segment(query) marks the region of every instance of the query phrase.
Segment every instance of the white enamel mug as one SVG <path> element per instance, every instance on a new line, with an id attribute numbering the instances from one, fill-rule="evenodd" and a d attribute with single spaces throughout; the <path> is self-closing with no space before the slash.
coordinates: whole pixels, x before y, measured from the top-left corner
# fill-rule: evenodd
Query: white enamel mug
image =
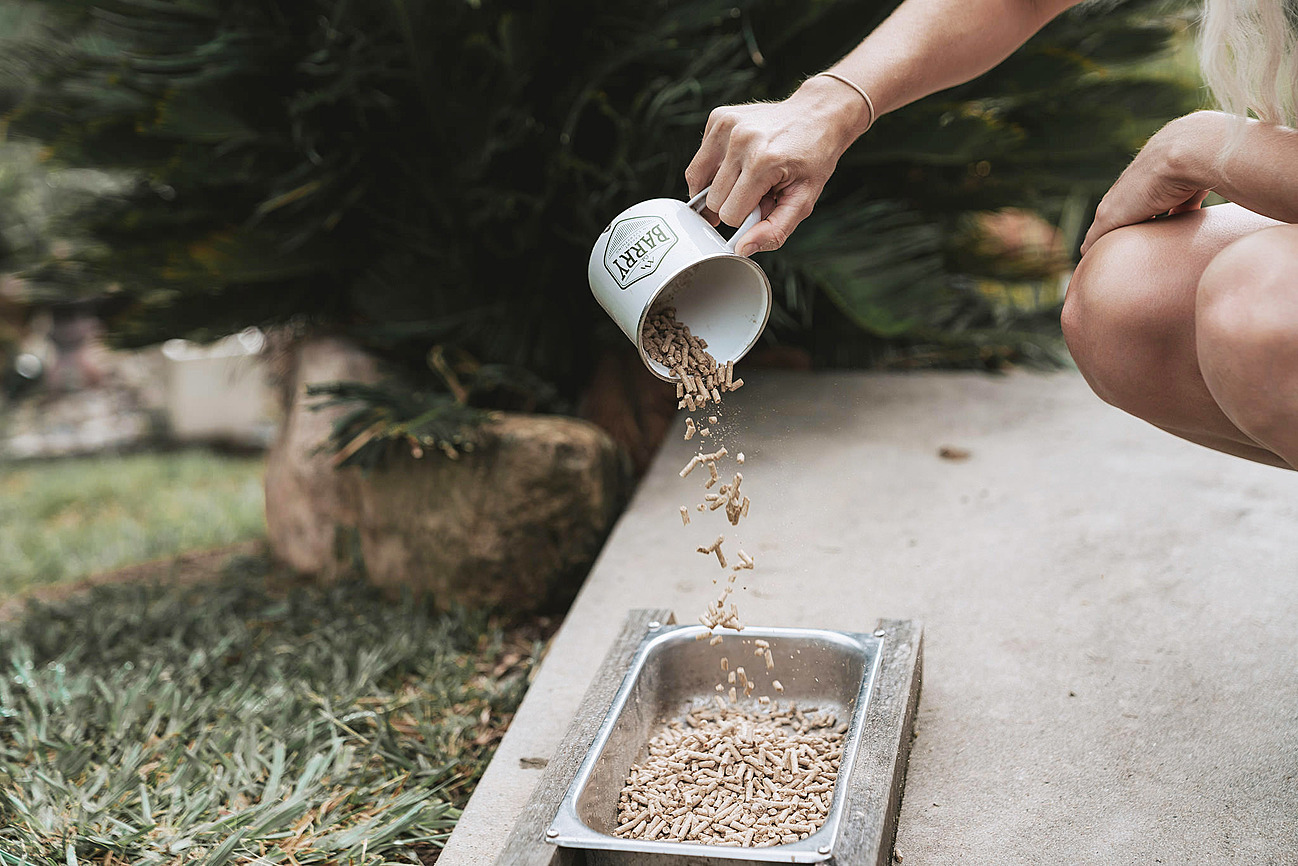
<path id="1" fill-rule="evenodd" d="M 642 327 L 652 308 L 675 305 L 677 319 L 707 343 L 707 350 L 720 364 L 741 359 L 753 347 L 768 321 L 772 300 L 769 280 L 759 265 L 734 251 L 738 240 L 762 218 L 756 208 L 728 241 L 700 215 L 707 189 L 686 202 L 674 199 L 654 199 L 637 204 L 617 216 L 596 241 L 588 265 L 588 279 L 595 298 L 637 348 L 642 360 L 659 379 L 674 381 L 671 370 L 647 357 L 641 338 Z"/>

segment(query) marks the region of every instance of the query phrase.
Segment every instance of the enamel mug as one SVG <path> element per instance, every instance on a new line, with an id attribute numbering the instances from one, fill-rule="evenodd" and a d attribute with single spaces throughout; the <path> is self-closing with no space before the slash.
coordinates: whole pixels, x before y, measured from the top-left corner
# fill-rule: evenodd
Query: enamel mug
<path id="1" fill-rule="evenodd" d="M 687 201 L 654 198 L 631 207 L 614 219 L 596 241 L 588 265 L 588 279 L 595 298 L 637 348 L 642 361 L 661 379 L 675 381 L 670 369 L 648 358 L 641 340 L 642 327 L 651 310 L 664 306 L 675 306 L 677 319 L 707 343 L 707 351 L 721 364 L 740 360 L 752 348 L 766 325 L 772 301 L 769 280 L 759 265 L 734 251 L 738 240 L 762 218 L 756 208 L 728 241 L 700 215 L 707 189 Z"/>

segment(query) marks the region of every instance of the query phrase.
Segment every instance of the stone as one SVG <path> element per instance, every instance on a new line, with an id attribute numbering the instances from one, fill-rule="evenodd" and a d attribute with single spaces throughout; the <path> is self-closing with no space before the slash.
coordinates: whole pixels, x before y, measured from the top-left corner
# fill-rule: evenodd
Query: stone
<path id="1" fill-rule="evenodd" d="M 501 413 L 479 430 L 475 448 L 453 460 L 433 448 L 419 458 L 395 447 L 378 469 L 336 468 L 320 449 L 337 411 L 312 411 L 304 404 L 306 384 L 349 379 L 374 382 L 379 368 L 360 351 L 336 340 L 304 344 L 291 374 L 293 398 L 281 439 L 268 454 L 267 519 L 272 550 L 296 569 L 330 578 L 358 563 L 377 586 L 431 593 L 440 605 L 508 603 L 513 609 L 533 609 L 571 597 L 622 508 L 629 491 L 629 465 L 610 437 L 592 424 L 569 417 Z"/>
<path id="2" fill-rule="evenodd" d="M 265 493 L 268 538 L 274 555 L 296 570 L 332 579 L 340 571 L 336 545 L 345 535 L 341 528 L 356 525 L 355 496 L 347 489 L 356 485 L 350 474 L 336 472 L 328 455 L 318 450 L 327 439 L 333 423 L 346 411 L 342 407 L 314 411 L 307 406 L 306 385 L 337 381 L 377 382 L 381 376 L 377 360 L 348 342 L 333 338 L 318 338 L 304 341 L 280 351 L 284 369 L 280 371 L 284 421 L 279 435 L 267 454 Z"/>

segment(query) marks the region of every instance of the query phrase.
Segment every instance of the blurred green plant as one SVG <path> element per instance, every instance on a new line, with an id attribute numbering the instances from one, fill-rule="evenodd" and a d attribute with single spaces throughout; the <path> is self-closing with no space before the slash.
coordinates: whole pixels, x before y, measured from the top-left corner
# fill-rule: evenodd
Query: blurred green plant
<path id="1" fill-rule="evenodd" d="M 116 284 L 129 300 L 111 326 L 122 344 L 215 336 L 246 326 L 291 321 L 345 331 L 398 364 L 413 389 L 453 391 L 425 361 L 432 346 L 467 356 L 520 384 L 546 382 L 553 395 L 529 401 L 541 411 L 570 408 L 601 349 L 623 340 L 590 297 L 583 274 L 590 246 L 609 218 L 637 200 L 685 194 L 682 174 L 715 105 L 780 97 L 846 51 L 896 5 L 892 0 L 654 0 L 629 5 L 576 0 L 540 4 L 505 0 L 351 3 L 320 0 L 43 0 L 40 33 L 0 39 L 8 81 L 10 134 L 39 139 L 59 163 L 131 171 L 138 182 L 124 194 L 102 198 L 79 219 L 101 241 L 76 275 L 49 276 L 75 292 Z M 1157 56 L 1187 24 L 1178 2 L 1133 0 L 1120 4 L 1087 4 L 1064 14 L 995 71 L 883 118 L 845 157 L 817 210 L 782 251 L 761 258 L 778 296 L 767 340 L 805 346 L 821 365 L 908 364 L 987 366 L 1022 360 L 1058 360 L 1057 293 L 1027 309 L 980 288 L 1007 269 L 1021 280 L 1012 255 L 969 257 L 969 216 L 1012 206 L 1033 209 L 1055 224 L 1071 201 L 1089 209 L 1150 132 L 1197 102 L 1194 86 L 1133 62 Z M 1059 244 L 1065 259 L 1077 240 L 1076 232 Z M 498 406 L 486 392 L 476 406 Z"/>
<path id="2" fill-rule="evenodd" d="M 281 863 L 374 865 L 429 861 L 444 841 L 524 692 L 542 632 L 536 627 L 507 630 L 481 613 L 438 613 L 426 602 L 384 600 L 373 587 L 355 581 L 294 587 L 257 556 L 232 561 L 222 578 L 186 587 L 170 584 L 105 586 L 57 604 L 31 606 L 0 632 L 0 848 L 11 866 L 204 863 L 212 866 Z"/>
<path id="3" fill-rule="evenodd" d="M 154 454 L 110 455 L 0 465 L 0 596 L 182 552 L 218 547 L 261 537 L 265 532 L 262 459 L 220 455 L 201 450 Z"/>

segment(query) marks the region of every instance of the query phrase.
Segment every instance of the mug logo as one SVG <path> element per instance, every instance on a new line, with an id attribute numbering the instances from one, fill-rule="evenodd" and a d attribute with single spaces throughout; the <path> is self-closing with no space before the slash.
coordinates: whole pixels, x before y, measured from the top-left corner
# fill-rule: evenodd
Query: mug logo
<path id="1" fill-rule="evenodd" d="M 666 254 L 677 241 L 677 237 L 662 218 L 654 216 L 641 216 L 619 221 L 613 225 L 604 258 L 605 267 L 620 287 L 625 290 L 632 283 L 653 273 L 661 263 Z"/>

